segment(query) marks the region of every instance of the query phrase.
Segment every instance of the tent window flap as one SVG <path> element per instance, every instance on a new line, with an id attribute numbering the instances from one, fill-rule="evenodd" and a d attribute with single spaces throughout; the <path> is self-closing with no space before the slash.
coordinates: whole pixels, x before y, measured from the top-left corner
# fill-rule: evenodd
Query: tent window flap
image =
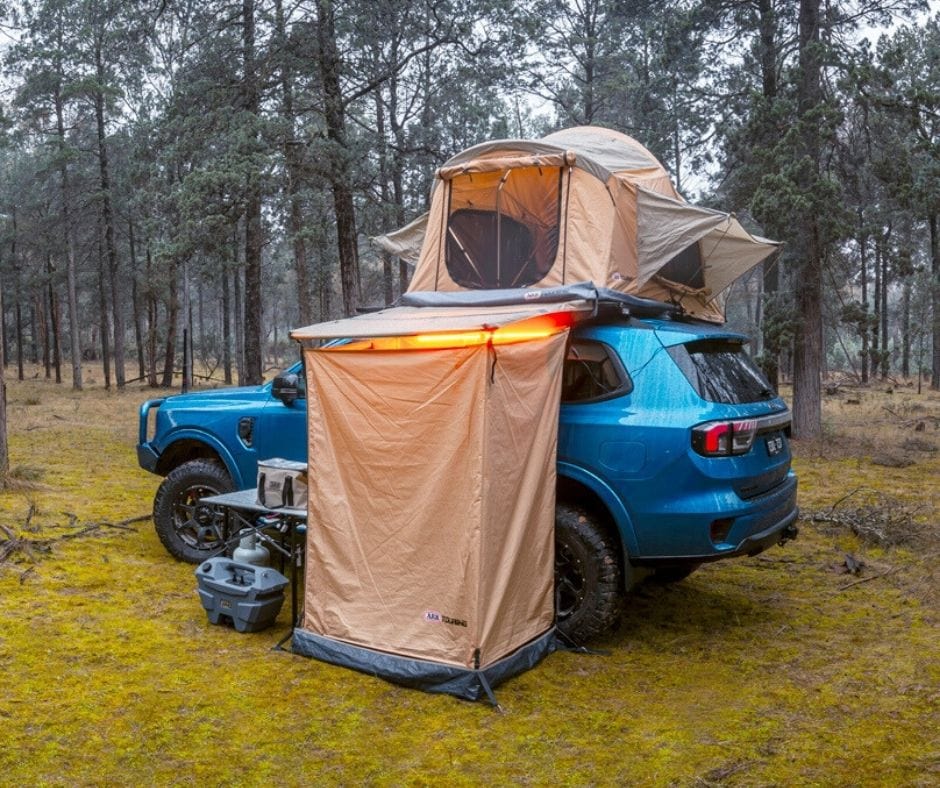
<path id="1" fill-rule="evenodd" d="M 461 286 L 470 289 L 485 289 L 529 286 L 542 280 L 554 264 L 559 244 L 562 169 L 557 167 L 524 167 L 500 171 L 459 175 L 450 181 L 445 248 L 445 262 L 451 278 Z"/>

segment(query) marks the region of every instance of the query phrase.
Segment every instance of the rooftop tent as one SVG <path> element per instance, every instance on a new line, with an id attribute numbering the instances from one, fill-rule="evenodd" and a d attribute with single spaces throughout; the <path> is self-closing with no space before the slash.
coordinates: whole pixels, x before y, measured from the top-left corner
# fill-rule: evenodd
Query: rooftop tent
<path id="1" fill-rule="evenodd" d="M 554 287 L 592 280 L 598 287 L 676 303 L 693 316 L 720 322 L 724 319 L 716 298 L 737 278 L 776 250 L 778 244 L 749 234 L 731 214 L 689 206 L 675 190 L 667 172 L 645 147 L 622 133 L 595 127 L 580 127 L 557 132 L 539 140 L 506 140 L 483 143 L 454 156 L 438 171 L 432 191 L 431 210 L 403 231 L 374 239 L 381 248 L 417 262 L 409 291 Z"/>
<path id="2" fill-rule="evenodd" d="M 401 307 L 300 329 L 291 335 L 302 342 L 308 389 L 309 455 L 317 460 L 311 465 L 304 618 L 293 634 L 294 651 L 412 686 L 474 699 L 502 680 L 534 665 L 553 648 L 553 543 L 556 446 L 561 373 L 568 328 L 575 316 L 591 307 L 580 302 L 472 307 Z M 343 336 L 348 341 L 322 347 L 321 340 Z"/>
<path id="3" fill-rule="evenodd" d="M 377 246 L 386 252 L 399 258 L 412 265 L 416 263 L 420 254 L 420 250 L 427 228 L 427 214 L 425 213 L 403 227 L 395 231 L 373 239 Z"/>

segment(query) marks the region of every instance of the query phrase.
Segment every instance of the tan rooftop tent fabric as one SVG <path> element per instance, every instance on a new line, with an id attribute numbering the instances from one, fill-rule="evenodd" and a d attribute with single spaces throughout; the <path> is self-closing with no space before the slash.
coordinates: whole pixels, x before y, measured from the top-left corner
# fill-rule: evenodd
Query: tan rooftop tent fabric
<path id="1" fill-rule="evenodd" d="M 374 238 L 374 242 L 380 249 L 413 265 L 417 262 L 425 234 L 426 236 L 428 214 L 424 213 L 405 226 L 393 232 Z"/>
<path id="2" fill-rule="evenodd" d="M 555 469 L 561 372 L 572 313 L 588 308 L 582 303 L 487 308 L 399 308 L 297 330 L 291 335 L 302 342 L 307 379 L 310 475 L 304 619 L 294 634 L 294 650 L 432 690 L 473 697 L 478 690 L 446 673 L 447 681 L 436 679 L 441 667 L 476 676 L 538 642 L 541 656 L 554 619 L 553 568 Z M 525 341 L 498 342 L 499 333 L 551 318 L 548 327 Z M 442 337 L 444 348 L 398 350 L 391 340 L 419 336 Z M 460 340 L 476 331 L 490 332 L 491 340 L 448 348 L 448 339 Z M 317 340 L 340 336 L 361 342 L 317 348 Z"/>
<path id="3" fill-rule="evenodd" d="M 720 294 L 736 279 L 775 251 L 778 244 L 749 234 L 732 215 L 691 206 L 677 193 L 667 172 L 648 150 L 627 135 L 598 127 L 578 127 L 554 133 L 540 140 L 504 140 L 480 144 L 454 156 L 437 173 L 424 235 L 410 234 L 408 247 L 375 238 L 380 248 L 418 260 L 409 291 L 444 291 L 517 287 L 554 287 L 587 280 L 600 287 L 680 304 L 688 314 L 721 323 Z"/>

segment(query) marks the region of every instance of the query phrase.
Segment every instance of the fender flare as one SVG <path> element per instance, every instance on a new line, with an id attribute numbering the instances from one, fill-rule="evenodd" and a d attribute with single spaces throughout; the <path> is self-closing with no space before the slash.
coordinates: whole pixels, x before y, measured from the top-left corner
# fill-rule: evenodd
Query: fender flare
<path id="1" fill-rule="evenodd" d="M 630 515 L 623 503 L 622 499 L 601 478 L 580 466 L 558 460 L 557 467 L 558 476 L 570 479 L 584 486 L 594 493 L 607 510 L 611 517 L 618 531 L 621 541 L 621 547 L 625 564 L 629 563 L 630 557 L 639 555 L 639 547 L 635 532 Z"/>
<path id="2" fill-rule="evenodd" d="M 161 457 L 176 444 L 181 441 L 193 441 L 205 445 L 217 455 L 225 467 L 236 489 L 244 489 L 246 485 L 239 470 L 238 464 L 228 448 L 211 433 L 186 428 L 168 433 L 166 443 L 160 452 Z"/>

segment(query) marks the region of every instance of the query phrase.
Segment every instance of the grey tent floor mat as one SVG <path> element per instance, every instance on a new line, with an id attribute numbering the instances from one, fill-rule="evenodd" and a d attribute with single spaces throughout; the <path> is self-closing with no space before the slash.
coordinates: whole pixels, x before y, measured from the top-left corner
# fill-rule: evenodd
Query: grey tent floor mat
<path id="1" fill-rule="evenodd" d="M 489 689 L 533 667 L 557 647 L 555 629 L 552 628 L 504 657 L 480 669 L 470 669 L 438 662 L 417 659 L 375 650 L 315 634 L 296 627 L 293 633 L 292 652 L 375 676 L 397 684 L 430 692 L 442 693 L 473 701 L 492 693 Z"/>

